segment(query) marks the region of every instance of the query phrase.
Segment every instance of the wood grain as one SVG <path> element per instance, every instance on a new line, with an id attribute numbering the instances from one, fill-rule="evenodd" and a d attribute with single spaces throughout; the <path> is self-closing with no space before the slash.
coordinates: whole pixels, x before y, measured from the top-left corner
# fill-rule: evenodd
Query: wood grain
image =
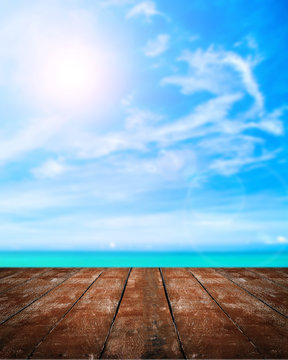
<path id="1" fill-rule="evenodd" d="M 193 277 L 190 272 L 185 269 L 163 269 L 163 273 L 169 296 L 175 317 L 181 340 L 187 358 L 218 358 L 222 359 L 241 358 L 259 358 L 260 355 L 248 339 L 222 310 L 202 287 Z"/>
<path id="2" fill-rule="evenodd" d="M 145 269 L 137 268 L 132 270 L 122 302 L 102 357 L 105 358 L 113 358 L 128 359 L 135 358 L 140 359 L 179 358 L 183 357 L 166 298 L 159 269 Z"/>
<path id="3" fill-rule="evenodd" d="M 266 304 L 270 306 L 277 311 L 287 317 L 288 317 L 288 289 L 280 287 L 255 273 L 245 269 L 239 269 L 233 268 L 231 269 L 220 269 L 219 272 L 226 276 L 244 289 L 248 291 L 252 294 L 257 298 L 261 300 Z"/>
<path id="4" fill-rule="evenodd" d="M 42 296 L 48 291 L 52 289 L 67 278 L 68 276 L 73 274 L 76 270 L 68 269 L 51 269 L 43 275 L 33 279 L 29 282 L 17 287 L 15 287 L 7 291 L 3 294 L 1 294 L 0 301 L 0 325 L 6 321 L 27 306 L 28 306 Z"/>
<path id="5" fill-rule="evenodd" d="M 252 268 L 248 270 L 251 271 L 252 271 L 260 276 L 264 277 L 268 280 L 280 286 L 288 288 L 288 274 L 284 274 L 286 273 L 281 269 L 269 268 Z"/>
<path id="6" fill-rule="evenodd" d="M 99 357 L 107 335 L 123 289 L 128 273 L 128 269 L 118 269 L 108 269 L 104 272 L 83 297 L 47 337 L 43 341 L 35 351 L 32 357 L 37 359 L 44 358 L 71 358 L 69 359 L 95 358 Z"/>
<path id="7" fill-rule="evenodd" d="M 0 294 L 14 287 L 29 281 L 34 278 L 50 270 L 48 269 L 36 268 L 34 269 L 27 269 L 18 271 L 13 273 L 9 276 L 3 277 L 5 278 L 0 279 Z"/>
<path id="8" fill-rule="evenodd" d="M 34 350 L 37 346 L 48 334 L 62 317 L 66 314 L 85 291 L 91 283 L 97 279 L 102 270 L 96 268 L 94 269 L 83 269 L 78 272 L 56 288 L 47 295 L 43 297 L 12 318 L 0 327 L 0 358 L 18 358 L 23 359 L 28 357 Z"/>
<path id="9" fill-rule="evenodd" d="M 84 268 L 0 269 L 0 332 L 0 359 L 18 359 L 23 358 L 44 359 L 144 358 L 197 358 L 245 359 L 258 358 L 288 358 L 288 323 L 287 315 L 288 268 L 271 269 L 265 268 L 220 269 L 204 268 L 133 268 Z"/>
<path id="10" fill-rule="evenodd" d="M 216 300 L 220 303 L 222 307 L 236 323 L 240 326 L 243 331 L 256 346 L 263 356 L 270 358 L 288 358 L 288 320 L 284 317 L 273 310 L 224 277 L 214 269 L 191 269 L 192 272 L 207 289 Z"/>
<path id="11" fill-rule="evenodd" d="M 2 279 L 9 276 L 17 276 L 15 275 L 23 271 L 23 269 L 21 268 L 0 268 L 0 279 Z"/>

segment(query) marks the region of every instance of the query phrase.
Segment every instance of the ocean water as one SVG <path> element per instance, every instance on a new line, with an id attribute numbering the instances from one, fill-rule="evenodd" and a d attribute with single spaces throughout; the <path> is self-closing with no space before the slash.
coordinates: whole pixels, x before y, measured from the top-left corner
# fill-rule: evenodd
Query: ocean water
<path id="1" fill-rule="evenodd" d="M 0 267 L 288 267 L 288 252 L 215 252 L 115 252 L 86 252 L 42 251 L 24 251 L 2 251 L 0 254 Z"/>

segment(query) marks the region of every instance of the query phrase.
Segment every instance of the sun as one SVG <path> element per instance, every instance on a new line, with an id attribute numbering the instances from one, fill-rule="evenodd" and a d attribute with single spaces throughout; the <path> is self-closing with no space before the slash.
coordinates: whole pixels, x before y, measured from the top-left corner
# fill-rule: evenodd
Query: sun
<path id="1" fill-rule="evenodd" d="M 33 69 L 30 75 L 28 93 L 34 102 L 47 109 L 74 113 L 85 112 L 92 108 L 100 109 L 106 106 L 111 106 L 111 102 L 117 97 L 121 97 L 121 88 L 124 82 L 122 63 L 116 50 L 107 48 L 106 44 L 86 42 L 82 39 L 70 40 L 56 42 L 55 40 L 44 45 L 46 46 L 37 53 L 34 59 Z"/>
<path id="2" fill-rule="evenodd" d="M 90 102 L 92 97 L 95 97 L 100 94 L 100 89 L 105 80 L 105 76 L 101 75 L 101 71 L 105 71 L 105 65 L 102 58 L 101 52 L 98 54 L 90 48 L 81 44 L 69 44 L 59 48 L 54 48 L 50 55 L 39 65 L 41 66 L 39 80 L 40 91 L 55 104 L 59 106 L 75 106 L 75 104 L 86 106 L 84 104 Z"/>
<path id="3" fill-rule="evenodd" d="M 107 86 L 109 83 L 109 63 L 107 63 L 107 55 L 100 49 L 97 51 L 91 47 L 80 43 L 72 43 L 59 47 L 55 47 L 51 53 L 40 65 L 39 87 L 41 92 L 54 106 L 62 108 L 73 107 L 84 107 L 100 101 L 106 93 Z"/>

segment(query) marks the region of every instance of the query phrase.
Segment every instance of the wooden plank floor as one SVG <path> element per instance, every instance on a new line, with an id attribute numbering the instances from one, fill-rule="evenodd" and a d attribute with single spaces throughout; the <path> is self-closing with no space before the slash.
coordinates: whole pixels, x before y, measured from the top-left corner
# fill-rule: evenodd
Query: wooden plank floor
<path id="1" fill-rule="evenodd" d="M 173 359 L 235 359 L 288 358 L 288 269 L 248 268 L 91 268 L 75 268 L 7 269 L 1 268 L 0 273 L 0 359 L 93 359 L 97 358 L 148 359 L 168 358 Z"/>

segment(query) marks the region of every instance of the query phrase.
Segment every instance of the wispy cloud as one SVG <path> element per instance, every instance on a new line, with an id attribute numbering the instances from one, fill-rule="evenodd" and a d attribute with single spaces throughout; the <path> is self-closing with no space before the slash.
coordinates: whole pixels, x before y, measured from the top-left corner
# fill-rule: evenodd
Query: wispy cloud
<path id="1" fill-rule="evenodd" d="M 112 6 L 125 6 L 133 4 L 137 1 L 135 0 L 102 0 L 101 2 L 101 6 L 107 7 Z"/>
<path id="2" fill-rule="evenodd" d="M 288 234 L 280 213 L 287 205 L 285 175 L 269 176 L 269 169 L 285 163 L 286 145 L 284 139 L 286 128 L 284 117 L 287 113 L 282 80 L 271 73 L 273 58 L 264 59 L 265 45 L 254 31 L 236 43 L 240 30 L 228 37 L 204 31 L 195 23 L 186 21 L 187 12 L 175 4 L 150 0 L 102 0 L 94 3 L 90 1 L 47 2 L 13 5 L 7 4 L 7 15 L 0 14 L 0 94 L 1 98 L 0 153 L 0 226 L 10 243 L 21 248 L 22 235 L 36 248 L 42 238 L 41 246 L 106 249 L 136 248 L 147 249 L 173 247 L 177 238 L 185 248 L 215 242 L 215 237 L 224 244 L 241 243 L 243 238 L 260 243 L 286 244 Z M 201 22 L 207 7 L 200 13 L 194 6 L 195 15 Z M 273 205 L 270 210 L 262 209 L 263 203 Z M 252 197 L 252 193 L 258 191 L 259 198 Z M 186 199 L 190 208 L 185 212 Z M 234 204 L 236 216 L 231 216 Z M 152 25 L 143 28 L 143 22 Z M 152 68 L 151 61 L 158 64 Z"/>
<path id="3" fill-rule="evenodd" d="M 287 238 L 283 235 L 279 235 L 279 231 L 285 233 L 285 222 L 278 220 L 274 217 L 265 219 L 265 222 L 258 220 L 257 213 L 242 215 L 234 220 L 226 220 L 230 218 L 230 213 L 195 213 L 191 217 L 188 212 L 178 211 L 168 213 L 160 213 L 136 215 L 101 217 L 88 213 L 54 217 L 42 219 L 36 222 L 34 221 L 13 223 L 13 222 L 0 223 L 0 229 L 7 241 L 2 247 L 6 249 L 38 249 L 77 250 L 81 249 L 98 250 L 107 250 L 114 247 L 120 250 L 177 250 L 196 251 L 219 250 L 248 249 L 255 244 L 262 248 L 274 244 L 287 244 Z M 79 243 L 79 237 L 83 240 Z M 217 243 L 213 240 L 217 237 Z"/>
<path id="4" fill-rule="evenodd" d="M 269 154 L 264 154 L 260 156 L 252 156 L 254 155 L 248 156 L 242 156 L 244 155 L 239 156 L 239 154 L 235 157 L 227 159 L 218 159 L 212 162 L 211 166 L 210 164 L 210 169 L 216 170 L 219 173 L 225 175 L 231 175 L 239 172 L 242 167 L 245 166 L 253 164 L 258 164 L 265 161 L 273 159 L 275 157 L 275 153 L 267 153 Z"/>
<path id="5" fill-rule="evenodd" d="M 0 146 L 0 164 L 6 163 L 8 161 L 13 161 L 22 157 L 26 155 L 27 152 L 30 152 L 47 146 L 49 139 L 59 133 L 68 120 L 65 118 L 57 116 L 53 117 L 46 117 L 35 119 L 28 121 L 24 122 L 24 126 L 22 125 L 23 128 L 19 130 L 14 134 L 7 139 L 2 139 Z"/>
<path id="6" fill-rule="evenodd" d="M 246 35 L 241 41 L 237 41 L 234 45 L 236 47 L 247 46 L 249 49 L 257 51 L 259 48 L 258 44 L 255 38 L 250 34 Z"/>
<path id="7" fill-rule="evenodd" d="M 57 159 L 48 159 L 48 160 L 38 167 L 34 168 L 31 170 L 32 174 L 38 178 L 53 178 L 58 176 L 66 172 L 69 168 L 61 159 L 55 160 Z"/>
<path id="8" fill-rule="evenodd" d="M 126 17 L 127 19 L 140 16 L 144 16 L 149 22 L 150 18 L 156 15 L 160 15 L 161 13 L 157 10 L 156 5 L 153 1 L 149 0 L 141 2 L 140 2 L 133 7 L 127 12 Z"/>
<path id="9" fill-rule="evenodd" d="M 145 55 L 151 57 L 155 57 L 163 53 L 167 50 L 169 46 L 170 36 L 167 34 L 161 34 L 157 36 L 156 39 L 152 40 L 149 41 L 144 49 L 144 51 Z"/>
<path id="10" fill-rule="evenodd" d="M 244 90 L 254 98 L 255 102 L 255 111 L 259 112 L 263 111 L 264 102 L 264 98 L 252 73 L 252 64 L 250 60 L 245 59 L 233 52 L 229 52 L 222 50 L 215 50 L 212 45 L 205 52 L 200 48 L 194 52 L 184 51 L 178 60 L 188 63 L 189 67 L 189 73 L 185 75 L 174 75 L 163 79 L 163 84 L 172 84 L 180 86 L 181 90 L 184 94 L 192 94 L 201 91 L 208 91 L 214 94 L 218 94 L 229 93 L 236 90 Z M 240 76 L 241 82 L 239 82 L 239 77 L 235 75 L 235 70 Z"/>
<path id="11" fill-rule="evenodd" d="M 127 110 L 129 115 L 126 117 L 125 121 L 125 125 L 128 130 L 137 129 L 157 124 L 157 123 L 164 117 L 160 115 L 145 109 L 132 108 L 128 108 Z"/>

